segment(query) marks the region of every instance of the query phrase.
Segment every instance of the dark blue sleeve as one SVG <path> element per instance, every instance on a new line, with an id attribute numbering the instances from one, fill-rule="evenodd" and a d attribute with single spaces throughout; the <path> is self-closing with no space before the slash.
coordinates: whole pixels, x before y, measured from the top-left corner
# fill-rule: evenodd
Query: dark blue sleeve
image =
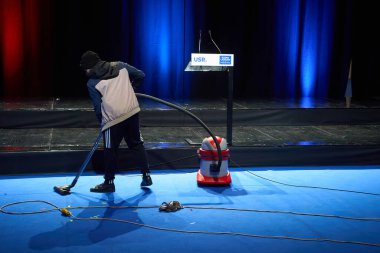
<path id="1" fill-rule="evenodd" d="M 141 85 L 145 77 L 145 76 L 144 72 L 126 63 L 122 63 L 124 68 L 126 68 L 129 74 L 129 77 L 131 81 L 133 87 L 137 87 Z"/>
<path id="2" fill-rule="evenodd" d="M 90 98 L 91 98 L 96 116 L 100 124 L 102 120 L 101 104 L 102 102 L 102 97 L 100 93 L 95 87 L 98 82 L 99 81 L 93 80 L 95 79 L 91 79 L 87 82 L 87 86 Z"/>

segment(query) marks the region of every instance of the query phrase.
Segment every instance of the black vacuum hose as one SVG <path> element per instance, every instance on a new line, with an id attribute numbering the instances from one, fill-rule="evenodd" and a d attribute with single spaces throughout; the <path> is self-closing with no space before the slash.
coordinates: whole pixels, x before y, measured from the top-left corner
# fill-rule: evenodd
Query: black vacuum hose
<path id="1" fill-rule="evenodd" d="M 177 105 L 158 98 L 149 95 L 138 93 L 136 93 L 136 96 L 139 97 L 150 99 L 176 109 L 188 115 L 198 122 L 210 135 L 214 141 L 217 148 L 218 155 L 218 159 L 217 170 L 220 171 L 220 169 L 222 162 L 222 153 L 219 142 L 218 141 L 215 136 L 203 121 L 201 120 L 195 115 L 189 111 L 182 107 Z"/>
<path id="2" fill-rule="evenodd" d="M 213 139 L 216 145 L 218 153 L 218 158 L 217 171 L 220 171 L 222 160 L 222 155 L 220 145 L 216 138 L 209 128 L 196 116 L 187 110 L 177 105 L 171 103 L 149 95 L 144 94 L 136 93 L 136 96 L 150 99 L 169 106 L 181 111 L 190 116 L 203 126 Z M 83 163 L 81 167 L 76 176 L 70 185 L 58 186 L 54 186 L 54 191 L 61 195 L 66 195 L 71 194 L 71 188 L 73 188 L 77 182 L 79 177 L 80 177 L 85 169 L 93 154 L 97 148 L 102 137 L 102 132 L 100 132 L 94 144 L 92 149 Z"/>

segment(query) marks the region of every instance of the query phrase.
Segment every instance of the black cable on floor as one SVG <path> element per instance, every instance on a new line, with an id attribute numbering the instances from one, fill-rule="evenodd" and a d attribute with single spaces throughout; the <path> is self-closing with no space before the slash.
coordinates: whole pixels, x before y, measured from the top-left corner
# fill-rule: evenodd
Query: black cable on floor
<path id="1" fill-rule="evenodd" d="M 79 207 L 60 208 L 51 202 L 40 200 L 29 200 L 25 201 L 21 201 L 7 204 L 0 207 L 0 213 L 17 215 L 28 214 L 36 214 L 55 210 L 59 210 L 63 215 L 71 218 L 74 220 L 83 220 L 100 221 L 98 220 L 111 221 L 125 223 L 157 230 L 162 231 L 197 234 L 226 235 L 232 235 L 268 239 L 280 239 L 302 241 L 308 241 L 327 242 L 343 244 L 351 244 L 376 247 L 380 247 L 380 244 L 357 241 L 338 240 L 326 238 L 302 238 L 286 236 L 274 236 L 253 234 L 225 231 L 209 231 L 189 230 L 185 230 L 161 227 L 139 223 L 127 220 L 108 218 L 93 217 L 91 218 L 80 218 L 73 215 L 68 209 L 85 208 L 116 208 L 120 209 L 125 208 L 157 208 L 157 206 L 101 206 Z M 53 206 L 55 209 L 31 212 L 11 212 L 4 210 L 4 208 L 15 205 L 30 202 L 41 202 Z M 223 210 L 246 211 L 251 211 L 255 212 L 259 210 L 249 209 L 226 208 L 204 207 L 198 207 L 184 206 L 184 208 L 199 209 L 212 209 Z M 301 215 L 322 216 L 320 217 L 339 218 L 330 215 L 298 213 L 283 211 L 271 211 L 267 210 L 263 211 L 259 212 L 278 212 Z M 354 219 L 374 219 L 379 220 L 379 218 L 351 218 Z"/>
<path id="2" fill-rule="evenodd" d="M 324 238 L 302 238 L 286 236 L 276 236 L 264 235 L 241 233 L 237 232 L 223 231 L 207 231 L 191 230 L 187 230 L 167 228 L 149 225 L 135 222 L 127 220 L 116 219 L 112 218 L 78 218 L 76 217 L 72 219 L 79 220 L 95 220 L 93 221 L 99 220 L 119 222 L 126 223 L 139 226 L 157 230 L 162 231 L 172 232 L 187 233 L 196 234 L 219 235 L 233 235 L 238 236 L 251 237 L 265 239 L 280 239 L 300 241 L 307 241 L 326 242 L 344 244 L 351 244 L 367 246 L 376 247 L 380 247 L 380 244 L 363 242 L 359 241 L 353 241 L 339 240 Z"/>
<path id="3" fill-rule="evenodd" d="M 249 173 L 255 176 L 265 180 L 279 184 L 286 186 L 304 188 L 318 189 L 334 191 L 347 192 L 352 193 L 369 195 L 376 196 L 380 196 L 380 194 L 379 193 L 375 193 L 359 191 L 350 190 L 333 188 L 325 187 L 314 186 L 300 185 L 290 184 L 281 182 L 264 177 L 256 174 L 249 170 L 245 170 Z M 239 167 L 241 167 L 240 165 L 235 162 L 231 159 L 230 160 Z"/>

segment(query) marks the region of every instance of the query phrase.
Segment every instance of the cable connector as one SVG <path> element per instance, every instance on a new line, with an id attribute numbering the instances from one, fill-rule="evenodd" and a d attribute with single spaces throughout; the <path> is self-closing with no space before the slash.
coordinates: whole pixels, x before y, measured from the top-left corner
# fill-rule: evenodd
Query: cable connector
<path id="1" fill-rule="evenodd" d="M 64 216 L 68 217 L 72 216 L 71 212 L 66 208 L 63 208 L 59 209 L 63 217 Z"/>

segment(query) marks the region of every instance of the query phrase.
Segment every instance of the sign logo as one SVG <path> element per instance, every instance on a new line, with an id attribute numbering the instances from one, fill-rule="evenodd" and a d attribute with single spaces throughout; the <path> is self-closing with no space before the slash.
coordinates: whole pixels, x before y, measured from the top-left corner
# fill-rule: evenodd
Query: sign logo
<path id="1" fill-rule="evenodd" d="M 207 62 L 206 58 L 204 57 L 193 57 L 193 61 L 196 62 Z"/>
<path id="2" fill-rule="evenodd" d="M 219 58 L 219 63 L 222 65 L 230 65 L 231 63 L 231 56 L 227 55 L 220 55 Z"/>

